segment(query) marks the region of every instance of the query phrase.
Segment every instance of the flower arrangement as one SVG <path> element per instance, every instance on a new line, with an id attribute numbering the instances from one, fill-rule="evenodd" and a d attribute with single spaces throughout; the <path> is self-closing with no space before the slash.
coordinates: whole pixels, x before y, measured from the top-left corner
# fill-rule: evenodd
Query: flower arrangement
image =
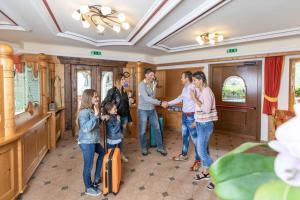
<path id="1" fill-rule="evenodd" d="M 235 149 L 217 160 L 210 168 L 210 172 L 212 179 L 216 186 L 215 191 L 220 199 L 233 200 L 300 200 L 300 104 L 296 104 L 295 107 L 296 116 L 280 126 L 276 131 L 276 140 L 265 143 L 245 143 Z M 278 152 L 277 156 L 269 156 L 253 153 L 244 153 L 248 150 L 258 146 L 263 146 L 267 148 L 270 148 Z"/>

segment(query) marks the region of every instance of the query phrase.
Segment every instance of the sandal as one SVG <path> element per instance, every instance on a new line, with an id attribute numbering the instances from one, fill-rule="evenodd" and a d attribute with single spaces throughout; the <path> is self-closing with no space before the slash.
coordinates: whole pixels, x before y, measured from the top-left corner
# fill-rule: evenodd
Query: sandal
<path id="1" fill-rule="evenodd" d="M 200 170 L 201 168 L 201 161 L 199 160 L 195 160 L 193 164 L 190 168 L 190 171 L 195 171 L 196 172 Z"/>
<path id="2" fill-rule="evenodd" d="M 188 160 L 188 156 L 187 156 L 180 154 L 178 156 L 174 156 L 173 159 L 175 161 L 187 161 Z"/>
<path id="3" fill-rule="evenodd" d="M 215 186 L 211 181 L 207 186 L 208 189 L 210 190 L 214 190 Z"/>
<path id="4" fill-rule="evenodd" d="M 195 175 L 194 180 L 198 181 L 203 180 L 209 180 L 210 178 L 210 177 L 209 173 L 205 174 L 202 172 L 200 174 L 196 174 L 196 177 Z"/>

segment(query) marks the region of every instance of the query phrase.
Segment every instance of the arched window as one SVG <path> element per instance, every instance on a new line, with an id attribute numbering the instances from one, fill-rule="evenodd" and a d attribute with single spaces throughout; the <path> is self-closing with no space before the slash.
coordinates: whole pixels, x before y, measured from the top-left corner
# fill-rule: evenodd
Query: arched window
<path id="1" fill-rule="evenodd" d="M 226 79 L 223 84 L 222 91 L 222 101 L 224 102 L 228 102 L 245 103 L 246 101 L 246 86 L 244 81 L 241 77 L 237 76 L 231 76 L 227 78 Z"/>

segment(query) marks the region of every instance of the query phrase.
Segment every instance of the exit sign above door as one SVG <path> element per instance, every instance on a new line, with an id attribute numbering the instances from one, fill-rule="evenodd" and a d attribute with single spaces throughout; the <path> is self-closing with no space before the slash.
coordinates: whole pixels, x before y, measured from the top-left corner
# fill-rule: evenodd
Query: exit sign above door
<path id="1" fill-rule="evenodd" d="M 226 52 L 229 53 L 236 53 L 237 52 L 237 48 L 230 48 L 229 50 L 228 48 Z"/>
<path id="2" fill-rule="evenodd" d="M 100 51 L 92 50 L 90 54 L 93 56 L 101 56 L 102 54 L 102 52 Z"/>

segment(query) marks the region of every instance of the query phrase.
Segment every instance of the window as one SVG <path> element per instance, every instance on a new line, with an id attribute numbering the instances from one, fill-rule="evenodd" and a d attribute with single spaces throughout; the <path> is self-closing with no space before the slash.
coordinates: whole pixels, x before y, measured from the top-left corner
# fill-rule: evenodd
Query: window
<path id="1" fill-rule="evenodd" d="M 102 71 L 101 76 L 101 100 L 102 102 L 105 98 L 109 89 L 111 89 L 113 86 L 113 72 L 111 71 Z"/>
<path id="2" fill-rule="evenodd" d="M 81 102 L 81 98 L 83 93 L 85 89 L 90 89 L 92 88 L 91 81 L 91 70 L 78 70 L 77 73 L 77 104 L 79 109 L 79 107 Z"/>
<path id="3" fill-rule="evenodd" d="M 299 103 L 300 103 L 300 59 L 293 59 L 291 60 L 290 69 L 290 75 L 289 79 L 290 84 L 289 97 L 289 110 L 293 110 L 294 104 Z"/>
<path id="4" fill-rule="evenodd" d="M 40 103 L 40 90 L 38 65 L 34 64 L 30 65 L 27 64 L 23 65 L 19 65 L 15 66 L 15 71 L 14 80 L 15 84 L 14 88 L 15 94 L 15 114 L 18 114 L 24 112 L 29 102 L 33 103 L 33 105 L 39 105 Z"/>
<path id="5" fill-rule="evenodd" d="M 222 91 L 222 101 L 224 102 L 228 102 L 245 103 L 246 101 L 246 88 L 244 80 L 240 77 L 236 76 L 231 76 L 227 78 L 226 79 L 223 84 Z"/>

